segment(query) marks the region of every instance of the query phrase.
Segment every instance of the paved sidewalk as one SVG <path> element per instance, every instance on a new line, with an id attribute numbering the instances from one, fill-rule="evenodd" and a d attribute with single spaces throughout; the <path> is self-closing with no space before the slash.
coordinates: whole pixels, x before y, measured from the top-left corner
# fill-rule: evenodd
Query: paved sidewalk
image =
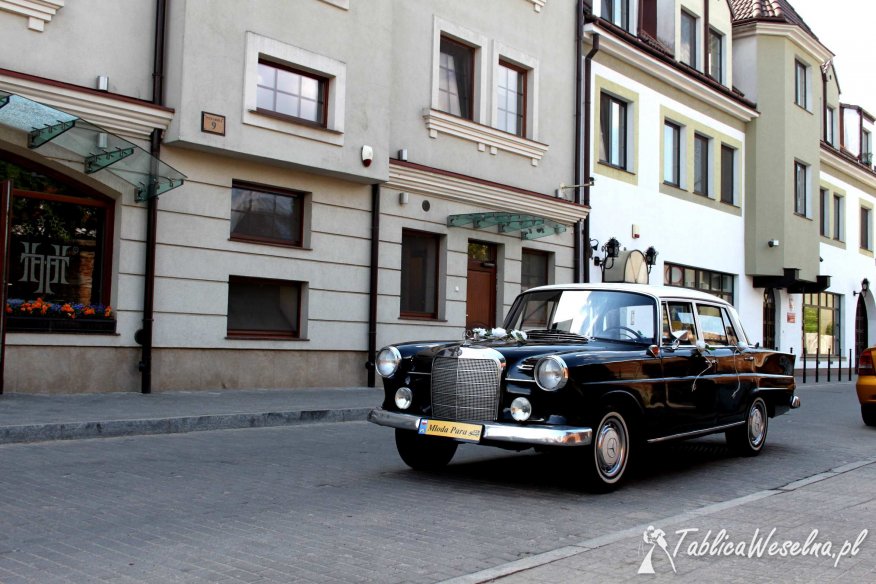
<path id="1" fill-rule="evenodd" d="M 852 463 L 779 487 L 699 508 L 677 515 L 607 534 L 594 534 L 593 538 L 465 576 L 448 580 L 441 584 L 477 584 L 491 582 L 506 584 L 616 582 L 876 582 L 876 496 L 872 488 L 876 475 L 876 458 Z"/>
<path id="2" fill-rule="evenodd" d="M 362 387 L 347 388 L 328 388 L 163 392 L 146 395 L 137 393 L 108 393 L 63 395 L 0 394 L 0 444 L 7 443 L 103 437 L 273 426 L 304 423 L 364 420 L 369 410 L 382 402 L 382 389 Z"/>

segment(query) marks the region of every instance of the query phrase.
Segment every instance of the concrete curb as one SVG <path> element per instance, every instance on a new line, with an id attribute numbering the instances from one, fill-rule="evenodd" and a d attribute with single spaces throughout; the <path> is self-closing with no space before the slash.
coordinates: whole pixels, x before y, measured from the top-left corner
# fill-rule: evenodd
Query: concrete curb
<path id="1" fill-rule="evenodd" d="M 324 409 L 262 413 L 205 415 L 168 418 L 95 421 L 88 422 L 32 424 L 0 427 L 0 444 L 20 443 L 159 434 L 182 433 L 200 431 L 271 427 L 304 424 L 357 421 L 364 421 L 372 408 Z"/>

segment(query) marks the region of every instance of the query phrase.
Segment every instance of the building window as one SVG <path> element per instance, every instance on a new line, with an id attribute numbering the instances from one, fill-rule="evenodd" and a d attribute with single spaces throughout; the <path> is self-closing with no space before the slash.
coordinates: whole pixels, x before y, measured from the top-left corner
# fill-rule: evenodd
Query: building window
<path id="1" fill-rule="evenodd" d="M 42 174 L 40 168 L 28 162 L 19 164 L 0 159 L 0 179 L 13 182 L 8 250 L 7 323 L 7 331 L 52 332 L 115 332 L 115 316 L 110 306 L 114 202 L 58 175 Z"/>
<path id="2" fill-rule="evenodd" d="M 695 134 L 694 141 L 694 192 L 698 194 L 709 196 L 709 156 L 710 138 L 699 134 Z"/>
<path id="3" fill-rule="evenodd" d="M 807 66 L 798 60 L 795 60 L 795 103 L 804 108 L 808 109 L 808 82 L 807 78 L 808 70 Z"/>
<path id="4" fill-rule="evenodd" d="M 523 137 L 526 132 L 525 124 L 526 84 L 526 71 L 501 59 L 498 68 L 497 99 L 498 129 Z"/>
<path id="5" fill-rule="evenodd" d="M 844 241 L 844 199 L 841 195 L 835 194 L 833 196 L 833 238 L 838 241 Z"/>
<path id="6" fill-rule="evenodd" d="M 667 120 L 664 124 L 664 183 L 677 187 L 681 186 L 680 180 L 681 136 L 681 127 L 678 125 Z"/>
<path id="7" fill-rule="evenodd" d="M 860 212 L 860 248 L 870 251 L 873 251 L 872 238 L 872 221 L 871 217 L 872 213 L 870 208 L 865 207 L 861 207 Z"/>
<path id="8" fill-rule="evenodd" d="M 680 44 L 679 60 L 683 63 L 697 69 L 697 18 L 686 11 L 682 10 L 680 20 L 681 27 Z"/>
<path id="9" fill-rule="evenodd" d="M 550 253 L 534 250 L 524 249 L 522 253 L 521 286 L 521 291 L 538 286 L 549 284 L 549 265 Z"/>
<path id="10" fill-rule="evenodd" d="M 231 207 L 231 239 L 238 240 L 273 243 L 294 246 L 302 246 L 303 236 L 303 205 L 304 193 L 266 187 L 235 181 L 232 186 Z"/>
<path id="11" fill-rule="evenodd" d="M 734 275 L 684 266 L 666 262 L 664 266 L 664 285 L 681 287 L 705 291 L 724 299 L 732 304 L 734 297 Z"/>
<path id="12" fill-rule="evenodd" d="M 841 350 L 841 325 L 842 325 L 840 296 L 832 293 L 803 294 L 803 341 L 804 349 L 809 354 L 819 354 L 823 355 L 829 352 L 834 355 L 839 355 Z"/>
<path id="13" fill-rule="evenodd" d="M 822 188 L 820 191 L 819 205 L 820 221 L 820 235 L 824 237 L 830 237 L 830 194 L 828 190 Z"/>
<path id="14" fill-rule="evenodd" d="M 834 131 L 835 117 L 835 109 L 828 106 L 826 109 L 827 114 L 825 122 L 826 128 L 825 136 L 826 140 L 830 145 L 835 146 L 835 135 Z"/>
<path id="15" fill-rule="evenodd" d="M 400 310 L 402 317 L 429 318 L 438 318 L 438 276 L 440 236 L 427 233 L 403 230 L 402 241 Z"/>
<path id="16" fill-rule="evenodd" d="M 861 160 L 863 164 L 870 166 L 873 164 L 872 143 L 871 133 L 866 130 L 862 130 L 862 137 Z"/>
<path id="17" fill-rule="evenodd" d="M 227 330 L 228 337 L 259 338 L 300 338 L 302 294 L 302 283 L 290 281 L 262 279 L 231 276 L 229 280 Z"/>
<path id="18" fill-rule="evenodd" d="M 807 179 L 808 169 L 806 165 L 800 162 L 795 161 L 794 166 L 794 212 L 799 215 L 804 216 L 808 216 L 807 191 L 808 180 Z"/>
<path id="19" fill-rule="evenodd" d="M 722 34 L 711 28 L 709 34 L 709 75 L 717 81 L 723 83 L 723 46 L 724 38 Z"/>
<path id="20" fill-rule="evenodd" d="M 602 0 L 602 17 L 614 24 L 626 30 L 629 30 L 629 0 Z"/>
<path id="21" fill-rule="evenodd" d="M 439 83 L 439 94 L 438 109 L 451 114 L 473 120 L 474 54 L 473 48 L 442 36 L 440 42 Z"/>
<path id="22" fill-rule="evenodd" d="M 721 201 L 730 204 L 735 204 L 735 149 L 722 143 L 721 150 Z"/>
<path id="23" fill-rule="evenodd" d="M 326 125 L 326 114 L 328 86 L 328 79 L 309 73 L 281 66 L 261 59 L 258 66 L 257 110 L 262 113 L 273 113 L 324 126 Z"/>
<path id="24" fill-rule="evenodd" d="M 603 91 L 601 95 L 601 109 L 600 113 L 601 121 L 600 161 L 621 168 L 626 168 L 627 158 L 627 103 Z"/>

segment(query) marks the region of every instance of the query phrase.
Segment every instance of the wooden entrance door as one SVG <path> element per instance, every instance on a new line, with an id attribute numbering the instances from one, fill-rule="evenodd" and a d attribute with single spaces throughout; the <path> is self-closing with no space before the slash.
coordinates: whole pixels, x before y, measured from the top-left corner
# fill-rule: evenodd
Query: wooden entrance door
<path id="1" fill-rule="evenodd" d="M 868 346 L 868 317 L 864 292 L 858 294 L 858 300 L 856 309 L 855 330 L 855 354 L 854 356 L 857 370 L 857 358 Z"/>
<path id="2" fill-rule="evenodd" d="M 763 311 L 763 347 L 769 349 L 776 349 L 776 337 L 775 333 L 776 325 L 776 305 L 774 291 L 772 288 L 766 288 L 764 292 Z"/>
<path id="3" fill-rule="evenodd" d="M 496 326 L 497 268 L 497 250 L 496 245 L 482 242 L 470 241 L 468 247 L 467 297 L 466 304 L 466 329 L 479 328 L 491 328 Z"/>
<path id="4" fill-rule="evenodd" d="M 7 297 L 7 291 L 10 225 L 11 219 L 12 181 L 1 181 L 0 186 L 0 394 L 3 394 L 4 383 L 6 328 L 6 314 L 5 309 Z"/>

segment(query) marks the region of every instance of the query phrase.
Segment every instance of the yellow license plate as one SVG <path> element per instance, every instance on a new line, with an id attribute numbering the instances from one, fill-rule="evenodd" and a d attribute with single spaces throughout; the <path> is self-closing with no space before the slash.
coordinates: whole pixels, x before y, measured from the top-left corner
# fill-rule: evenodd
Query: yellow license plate
<path id="1" fill-rule="evenodd" d="M 421 419 L 419 424 L 418 433 L 424 435 L 437 436 L 472 442 L 480 442 L 483 427 L 481 425 L 437 420 Z"/>

